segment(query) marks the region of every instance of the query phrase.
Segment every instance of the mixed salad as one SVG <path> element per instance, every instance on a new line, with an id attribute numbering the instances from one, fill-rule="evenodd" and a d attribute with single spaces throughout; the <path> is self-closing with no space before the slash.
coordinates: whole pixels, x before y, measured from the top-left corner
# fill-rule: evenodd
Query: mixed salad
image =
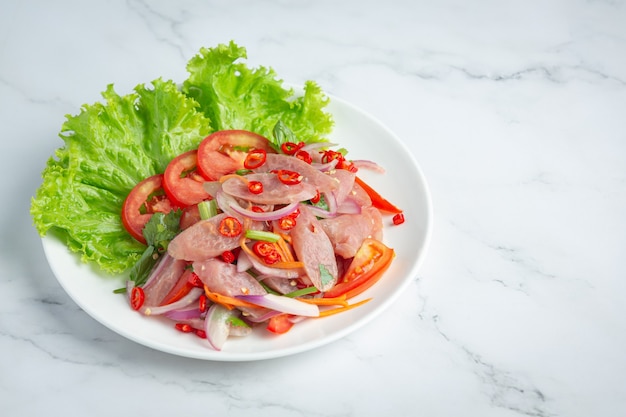
<path id="1" fill-rule="evenodd" d="M 376 282 L 391 263 L 395 252 L 383 243 L 383 215 L 392 215 L 394 225 L 404 222 L 403 213 L 359 178 L 359 169 L 383 170 L 375 162 L 347 159 L 347 151 L 325 139 L 333 127 L 332 116 L 323 110 L 329 101 L 315 82 L 307 82 L 301 95 L 284 86 L 271 68 L 250 68 L 240 60 L 246 57 L 245 49 L 233 43 L 203 50 L 188 63 L 189 78 L 179 87 L 173 81 L 154 80 L 150 86 L 139 85 L 131 95 L 119 96 L 111 84 L 103 94 L 105 102 L 84 106 L 78 116 L 68 116 L 60 135 L 65 143 L 46 164 L 41 186 L 32 201 L 31 213 L 40 234 L 54 233 L 87 262 L 96 263 L 107 275 L 127 277 L 126 285 L 117 292 L 125 293 L 131 307 L 139 313 L 171 320 L 177 329 L 205 338 L 219 351 L 229 336 L 244 335 L 261 325 L 273 333 L 284 333 L 303 318 L 322 317 L 348 310 L 369 300 L 350 301 Z"/>

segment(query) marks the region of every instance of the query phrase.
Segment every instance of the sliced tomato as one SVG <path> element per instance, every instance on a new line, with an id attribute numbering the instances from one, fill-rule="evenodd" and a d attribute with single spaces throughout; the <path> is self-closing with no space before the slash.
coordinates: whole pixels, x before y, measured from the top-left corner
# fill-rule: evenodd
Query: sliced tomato
<path id="1" fill-rule="evenodd" d="M 384 198 L 379 193 L 357 176 L 355 176 L 355 180 L 366 192 L 369 196 L 372 202 L 372 205 L 378 209 L 392 213 L 400 213 L 403 211 L 397 207 Z"/>
<path id="2" fill-rule="evenodd" d="M 204 189 L 202 183 L 206 180 L 200 175 L 195 173 L 197 165 L 197 150 L 191 150 L 180 155 L 173 159 L 168 165 L 164 173 L 164 180 L 163 187 L 171 202 L 177 206 L 181 207 L 185 207 L 196 204 L 211 197 Z"/>
<path id="3" fill-rule="evenodd" d="M 324 297 L 331 298 L 338 297 L 345 294 L 348 299 L 357 295 L 369 288 L 377 282 L 390 265 L 395 253 L 394 250 L 388 247 L 381 242 L 375 239 L 368 238 L 364 240 L 361 246 L 355 255 L 347 270 L 343 276 L 333 288 L 325 292 Z"/>
<path id="4" fill-rule="evenodd" d="M 163 188 L 163 175 L 159 174 L 150 177 L 137 184 L 131 191 L 123 203 L 121 216 L 124 227 L 135 239 L 144 244 L 146 244 L 142 231 L 145 225 L 155 212 L 169 213 L 173 207 L 172 203 L 166 195 Z"/>
<path id="5" fill-rule="evenodd" d="M 249 152 L 254 149 L 263 150 L 268 153 L 276 153 L 272 147 L 268 139 L 253 132 L 242 130 L 221 130 L 213 133 L 207 137 L 199 144 L 197 158 L 198 158 L 197 167 L 197 172 L 207 180 L 217 180 L 224 175 L 229 174 L 244 168 L 244 162 Z"/>
<path id="6" fill-rule="evenodd" d="M 280 334 L 286 333 L 288 331 L 293 327 L 294 323 L 290 320 L 290 316 L 287 314 L 282 314 L 271 317 L 268 322 L 267 329 L 268 330 L 273 333 Z"/>

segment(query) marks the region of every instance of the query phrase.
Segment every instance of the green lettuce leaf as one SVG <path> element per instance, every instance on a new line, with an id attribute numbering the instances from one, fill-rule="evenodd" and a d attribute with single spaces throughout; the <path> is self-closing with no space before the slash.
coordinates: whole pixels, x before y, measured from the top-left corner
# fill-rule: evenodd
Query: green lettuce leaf
<path id="1" fill-rule="evenodd" d="M 306 81 L 303 94 L 297 94 L 292 88 L 284 86 L 272 68 L 263 67 L 251 68 L 241 61 L 247 57 L 246 49 L 232 42 L 209 49 L 203 47 L 198 54 L 190 60 L 187 66 L 189 77 L 183 84 L 183 91 L 199 103 L 200 108 L 213 123 L 215 130 L 234 129 L 244 129 L 253 131 L 273 141 L 273 128 L 280 119 L 292 130 L 299 141 L 312 142 L 323 141 L 333 128 L 333 120 L 331 115 L 324 111 L 329 102 L 328 97 L 324 95 L 319 85 L 312 81 Z"/>
<path id="2" fill-rule="evenodd" d="M 31 215 L 40 236 L 52 231 L 64 241 L 72 251 L 81 253 L 82 261 L 95 261 L 105 272 L 118 273 L 134 265 L 146 247 L 133 239 L 124 228 L 120 217 L 121 207 L 126 196 L 137 183 L 148 176 L 163 172 L 169 161 L 180 153 L 195 148 L 210 131 L 210 121 L 197 110 L 198 104 L 180 92 L 174 82 L 157 79 L 150 86 L 140 85 L 129 95 L 119 96 L 110 84 L 102 96 L 106 102 L 83 106 L 79 115 L 67 117 L 60 134 L 65 143 L 48 162 L 42 173 L 43 181 L 31 203 Z"/>
<path id="3" fill-rule="evenodd" d="M 183 83 L 182 90 L 172 81 L 155 80 L 149 85 L 138 85 L 132 94 L 119 96 L 110 84 L 103 94 L 104 102 L 83 106 L 79 114 L 67 117 L 60 133 L 64 143 L 47 162 L 42 174 L 43 181 L 31 203 L 31 216 L 40 235 L 55 233 L 71 250 L 80 254 L 83 262 L 94 262 L 105 272 L 113 274 L 128 271 L 141 257 L 147 247 L 136 241 L 125 231 L 120 216 L 122 204 L 130 190 L 140 181 L 152 175 L 163 172 L 171 159 L 184 152 L 195 148 L 206 135 L 217 129 L 244 129 L 254 131 L 273 141 L 273 129 L 280 120 L 303 142 L 321 141 L 333 128 L 332 116 L 324 111 L 329 101 L 318 85 L 310 81 L 306 83 L 302 94 L 295 94 L 291 88 L 284 87 L 272 69 L 261 67 L 252 70 L 239 60 L 246 58 L 246 50 L 233 43 L 203 50 L 188 62 L 189 78 Z"/>

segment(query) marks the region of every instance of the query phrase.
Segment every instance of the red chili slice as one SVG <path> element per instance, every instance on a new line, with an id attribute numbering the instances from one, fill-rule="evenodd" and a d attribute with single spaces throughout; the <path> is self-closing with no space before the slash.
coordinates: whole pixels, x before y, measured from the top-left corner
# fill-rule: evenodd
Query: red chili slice
<path id="1" fill-rule="evenodd" d="M 253 246 L 253 249 L 254 253 L 263 258 L 268 255 L 273 251 L 275 251 L 275 248 L 273 244 L 269 242 L 263 241 L 256 241 Z"/>
<path id="2" fill-rule="evenodd" d="M 133 287 L 131 291 L 131 296 L 130 298 L 131 306 L 134 310 L 138 310 L 143 306 L 145 299 L 145 294 L 142 288 L 140 287 Z"/>
<path id="3" fill-rule="evenodd" d="M 228 237 L 236 237 L 242 233 L 243 228 L 239 220 L 234 217 L 228 216 L 221 220 L 219 226 L 219 231 L 223 236 Z"/>
<path id="4" fill-rule="evenodd" d="M 392 219 L 394 225 L 399 225 L 403 223 L 404 223 L 405 219 L 403 213 L 397 213 L 399 214 L 395 214 Z"/>
<path id="5" fill-rule="evenodd" d="M 221 256 L 223 261 L 230 264 L 234 262 L 236 258 L 233 252 L 229 250 L 225 251 L 221 254 Z"/>
<path id="6" fill-rule="evenodd" d="M 307 164 L 311 164 L 312 162 L 312 158 L 308 152 L 303 150 L 300 150 L 295 153 L 295 157 L 307 163 Z"/>
<path id="7" fill-rule="evenodd" d="M 311 197 L 310 201 L 312 204 L 316 204 L 320 201 L 321 197 L 319 190 L 316 190 L 316 194 L 312 199 Z"/>
<path id="8" fill-rule="evenodd" d="M 261 182 L 257 181 L 249 181 L 248 185 L 248 189 L 251 193 L 255 194 L 259 194 L 263 192 L 263 185 Z"/>
<path id="9" fill-rule="evenodd" d="M 258 168 L 264 164 L 266 160 L 267 155 L 265 149 L 252 149 L 247 155 L 244 161 L 244 168 L 249 169 L 254 169 Z"/>
<path id="10" fill-rule="evenodd" d="M 303 141 L 297 144 L 293 142 L 286 142 L 282 144 L 281 145 L 281 151 L 285 154 L 289 155 L 293 155 L 305 145 Z"/>
<path id="11" fill-rule="evenodd" d="M 280 229 L 285 230 L 289 230 L 296 226 L 296 221 L 295 217 L 287 216 L 286 216 L 279 219 L 278 222 Z"/>
<path id="12" fill-rule="evenodd" d="M 296 172 L 288 170 L 276 170 L 276 174 L 282 183 L 288 185 L 294 185 L 299 184 L 303 180 L 303 176 Z"/>

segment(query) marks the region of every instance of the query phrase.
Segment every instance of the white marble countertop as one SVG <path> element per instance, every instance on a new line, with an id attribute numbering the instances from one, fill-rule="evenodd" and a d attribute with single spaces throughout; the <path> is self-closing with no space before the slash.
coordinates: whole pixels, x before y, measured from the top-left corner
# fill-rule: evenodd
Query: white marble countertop
<path id="1" fill-rule="evenodd" d="M 322 1 L 114 1 L 100 2 L 24 0 L 0 4 L 0 120 L 3 142 L 0 273 L 0 401 L 4 415 L 160 415 L 185 414 L 279 416 L 626 416 L 626 86 L 626 2 L 618 0 L 572 1 Z M 327 91 L 371 112 L 407 143 L 425 174 L 431 188 L 435 217 L 431 246 L 418 275 L 398 301 L 374 321 L 349 336 L 318 349 L 280 359 L 230 363 L 194 360 L 156 351 L 121 337 L 82 312 L 61 288 L 48 266 L 28 210 L 46 160 L 61 143 L 57 135 L 66 114 L 76 114 L 82 104 L 95 102 L 109 82 L 122 92 L 158 77 L 183 81 L 186 63 L 202 46 L 211 47 L 232 39 L 247 48 L 250 63 L 272 66 L 283 79 L 296 83 L 314 79 Z"/>

